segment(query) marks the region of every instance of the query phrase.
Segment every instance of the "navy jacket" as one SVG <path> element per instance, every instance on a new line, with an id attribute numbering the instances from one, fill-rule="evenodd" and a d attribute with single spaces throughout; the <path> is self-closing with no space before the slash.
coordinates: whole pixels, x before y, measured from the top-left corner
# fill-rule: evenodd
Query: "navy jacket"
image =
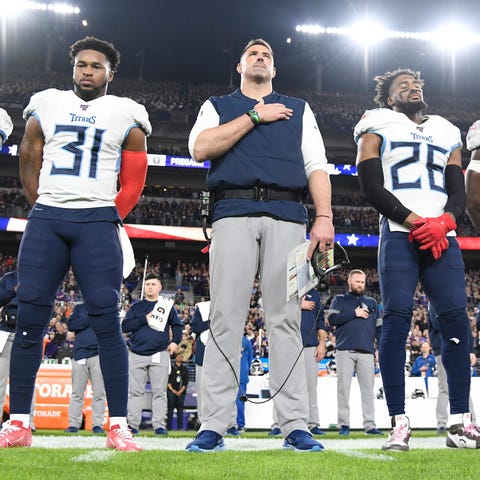
<path id="1" fill-rule="evenodd" d="M 73 331 L 75 333 L 75 337 L 73 349 L 73 356 L 74 360 L 79 360 L 87 358 L 90 358 L 99 354 L 98 340 L 94 331 L 91 325 L 87 310 L 84 304 L 77 304 L 74 308 L 70 316 L 67 321 L 69 331 Z"/>
<path id="2" fill-rule="evenodd" d="M 131 351 L 136 354 L 145 356 L 154 354 L 158 352 L 165 351 L 170 343 L 170 326 L 172 330 L 172 341 L 178 345 L 181 341 L 184 326 L 173 306 L 170 312 L 165 330 L 166 331 L 162 332 L 152 329 L 148 324 L 146 315 L 152 311 L 157 301 L 142 300 L 133 304 L 127 313 L 125 318 L 122 323 L 122 332 L 127 333 L 131 343 Z"/>
<path id="3" fill-rule="evenodd" d="M 200 338 L 200 334 L 204 331 L 208 330 L 210 326 L 210 320 L 203 321 L 199 308 L 195 306 L 195 311 L 190 323 L 191 327 L 191 331 L 196 334 L 195 347 L 195 364 L 199 366 L 203 366 L 203 362 L 205 349 L 205 345 L 201 342 Z"/>
<path id="4" fill-rule="evenodd" d="M 0 281 L 0 307 L 4 307 L 3 313 L 12 312 L 16 313 L 18 309 L 18 301 L 15 288 L 18 282 L 16 270 L 3 275 Z M 7 325 L 0 321 L 0 330 L 12 332 L 16 329 L 7 327 Z"/>
<path id="5" fill-rule="evenodd" d="M 378 307 L 377 303 L 373 298 L 363 295 L 358 296 L 348 291 L 348 293 L 335 296 L 331 303 L 330 308 L 331 312 L 328 317 L 329 324 L 336 327 L 336 350 L 361 350 L 367 352 L 374 353 L 375 349 L 374 344 L 376 332 L 376 326 L 378 315 Z M 355 309 L 364 303 L 368 308 L 370 313 L 368 318 L 364 319 L 355 315 Z"/>
<path id="6" fill-rule="evenodd" d="M 309 347 L 314 346 L 318 346 L 318 330 L 325 330 L 324 311 L 320 295 L 317 289 L 313 288 L 305 296 L 306 300 L 315 302 L 315 308 L 312 310 L 301 310 L 301 332 L 303 345 Z"/>

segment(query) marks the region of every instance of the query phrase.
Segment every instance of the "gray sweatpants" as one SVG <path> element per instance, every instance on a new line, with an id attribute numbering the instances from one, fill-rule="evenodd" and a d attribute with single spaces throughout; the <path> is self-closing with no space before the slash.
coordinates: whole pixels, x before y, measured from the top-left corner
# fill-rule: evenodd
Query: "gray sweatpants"
<path id="1" fill-rule="evenodd" d="M 218 220 L 213 225 L 210 258 L 211 332 L 207 342 L 203 366 L 203 408 L 204 420 L 201 430 L 212 430 L 223 435 L 228 427 L 238 390 L 233 371 L 239 376 L 241 341 L 248 312 L 252 288 L 256 273 L 260 272 L 263 305 L 268 337 L 270 370 L 269 383 L 271 395 L 275 394 L 285 380 L 302 347 L 300 328 L 301 309 L 299 299 L 286 300 L 287 255 L 295 247 L 305 241 L 305 226 L 268 217 L 237 217 Z M 302 354 L 288 380 L 275 398 L 279 419 L 279 425 L 285 435 L 296 429 L 307 430 L 308 407 L 305 398 L 306 384 L 304 358 Z"/>
<path id="2" fill-rule="evenodd" d="M 129 425 L 138 430 L 140 426 L 142 410 L 144 403 L 145 388 L 148 380 L 150 381 L 152 392 L 152 425 L 154 430 L 160 428 L 166 428 L 167 400 L 167 386 L 170 367 L 170 357 L 167 351 L 162 351 L 160 354 L 160 362 L 152 362 L 152 355 L 141 356 L 130 351 L 129 362 L 129 387 L 128 410 L 127 420 Z"/>
<path id="3" fill-rule="evenodd" d="M 3 413 L 3 406 L 5 401 L 6 393 L 7 381 L 9 377 L 11 354 L 12 347 L 15 334 L 13 333 L 8 333 L 8 338 L 0 355 L 0 407 L 1 405 L 0 413 Z M 30 415 L 30 424 L 31 428 L 35 428 L 34 420 L 35 398 L 35 394 L 32 399 L 32 405 Z M 2 419 L 0 416 L 0 426 L 2 423 Z"/>
<path id="4" fill-rule="evenodd" d="M 365 431 L 376 428 L 375 420 L 374 399 L 374 354 L 351 352 L 348 350 L 336 350 L 335 357 L 337 373 L 337 397 L 338 419 L 338 426 L 345 425 L 350 426 L 350 391 L 353 373 L 356 372 L 360 389 L 362 406 L 363 420 L 363 424 Z"/>
<path id="5" fill-rule="evenodd" d="M 317 392 L 318 368 L 318 363 L 315 358 L 316 346 L 305 347 L 304 351 L 304 355 L 306 374 L 307 391 L 309 411 L 308 418 L 308 428 L 310 429 L 321 426 L 320 425 Z"/>
<path id="6" fill-rule="evenodd" d="M 72 392 L 70 401 L 68 417 L 69 417 L 69 426 L 80 428 L 82 421 L 82 412 L 84 403 L 85 393 L 88 381 L 91 381 L 93 394 L 92 399 L 92 426 L 99 426 L 103 428 L 105 416 L 105 412 L 106 398 L 103 377 L 100 366 L 99 355 L 85 359 L 72 362 Z"/>

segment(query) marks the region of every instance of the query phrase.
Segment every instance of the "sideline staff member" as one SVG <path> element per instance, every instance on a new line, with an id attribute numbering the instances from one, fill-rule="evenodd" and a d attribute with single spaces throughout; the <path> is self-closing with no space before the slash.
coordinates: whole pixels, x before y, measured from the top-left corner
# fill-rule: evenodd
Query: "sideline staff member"
<path id="1" fill-rule="evenodd" d="M 253 283 L 258 270 L 260 274 L 270 350 L 270 388 L 278 406 L 280 428 L 286 437 L 284 447 L 301 450 L 322 450 L 323 446 L 311 437 L 307 423 L 308 411 L 304 396 L 306 388 L 304 360 L 300 358 L 289 379 L 280 387 L 302 347 L 300 335 L 300 300 L 296 299 L 286 302 L 287 253 L 305 240 L 307 215 L 301 200 L 309 189 L 317 214 L 310 235 L 309 258 L 318 244 L 320 251 L 331 248 L 334 237 L 331 206 L 331 190 L 323 142 L 313 113 L 305 101 L 273 92 L 272 81 L 276 74 L 272 49 L 264 39 L 256 39 L 249 42 L 243 50 L 237 70 L 241 77 L 241 87 L 229 95 L 211 98 L 203 104 L 189 139 L 190 153 L 197 162 L 212 161 L 206 182 L 214 197 L 212 224 L 212 243 L 210 251 L 211 333 L 206 346 L 203 370 L 205 418 L 199 434 L 187 447 L 188 451 L 210 451 L 224 449 L 223 436 L 228 426 L 238 387 L 237 383 L 240 361 L 240 346 Z"/>

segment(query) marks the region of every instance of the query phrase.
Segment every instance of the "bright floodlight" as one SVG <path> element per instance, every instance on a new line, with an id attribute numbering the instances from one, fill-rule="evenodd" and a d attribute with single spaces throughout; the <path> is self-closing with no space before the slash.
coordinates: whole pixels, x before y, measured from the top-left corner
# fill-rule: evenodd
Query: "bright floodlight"
<path id="1" fill-rule="evenodd" d="M 449 25 L 435 32 L 420 32 L 389 30 L 385 29 L 377 23 L 367 19 L 366 21 L 351 28 L 335 27 L 325 27 L 317 25 L 297 25 L 295 29 L 298 33 L 310 35 L 334 35 L 352 37 L 357 42 L 367 47 L 380 40 L 387 38 L 391 38 L 405 40 L 429 41 L 444 49 L 453 51 L 459 48 L 480 43 L 480 34 L 459 25 Z"/>
<path id="2" fill-rule="evenodd" d="M 80 13 L 79 7 L 65 3 L 43 3 L 31 1 L 19 0 L 11 1 L 13 0 L 0 0 L 0 16 L 14 16 L 30 10 L 45 11 L 50 11 L 54 13 L 67 15 Z"/>
<path id="3" fill-rule="evenodd" d="M 431 40 L 439 47 L 446 50 L 454 51 L 462 47 L 472 45 L 480 42 L 480 35 L 473 32 L 464 26 L 456 24 L 448 24 L 432 34 Z"/>
<path id="4" fill-rule="evenodd" d="M 379 42 L 388 36 L 388 31 L 382 27 L 379 23 L 371 20 L 366 20 L 353 26 L 352 28 L 348 29 L 348 35 L 357 43 L 359 43 L 364 46 L 369 46 Z"/>

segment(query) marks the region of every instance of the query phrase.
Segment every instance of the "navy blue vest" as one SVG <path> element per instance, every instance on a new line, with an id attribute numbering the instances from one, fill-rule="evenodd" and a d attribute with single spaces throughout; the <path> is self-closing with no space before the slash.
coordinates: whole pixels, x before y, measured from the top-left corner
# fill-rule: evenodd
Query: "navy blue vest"
<path id="1" fill-rule="evenodd" d="M 246 188 L 260 186 L 305 193 L 307 189 L 307 180 L 301 148 L 303 120 L 305 101 L 273 92 L 264 98 L 265 103 L 282 103 L 293 110 L 293 116 L 288 120 L 257 125 L 224 155 L 212 161 L 207 178 L 207 186 L 210 191 L 232 188 Z M 279 200 L 261 201 L 238 199 L 224 199 L 216 203 L 213 212 L 213 221 L 226 217 L 254 215 L 264 215 L 304 224 L 307 219 L 305 207 L 300 202 Z M 229 95 L 209 98 L 220 117 L 220 124 L 226 123 L 244 114 L 256 105 L 257 100 L 245 96 L 238 89 Z"/>

